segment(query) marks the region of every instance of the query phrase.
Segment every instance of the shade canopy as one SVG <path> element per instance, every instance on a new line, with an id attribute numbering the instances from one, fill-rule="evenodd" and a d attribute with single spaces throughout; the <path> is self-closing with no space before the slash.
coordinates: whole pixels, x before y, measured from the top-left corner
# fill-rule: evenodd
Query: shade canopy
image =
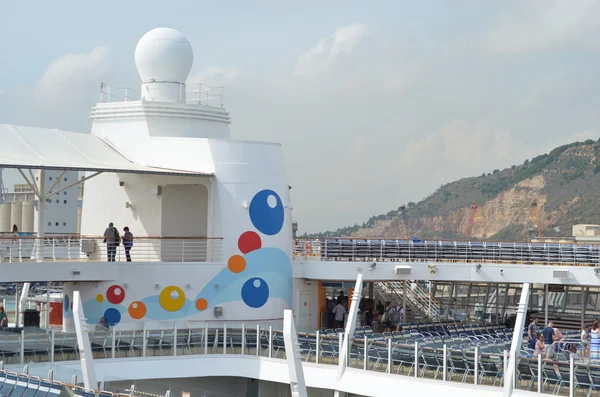
<path id="1" fill-rule="evenodd" d="M 214 174 L 211 169 L 201 173 L 197 170 L 169 169 L 136 163 L 126 157 L 100 137 L 90 134 L 24 126 L 0 124 L 0 168 L 41 169 L 55 169 L 64 170 L 148 174 L 188 176 L 205 176 Z"/>

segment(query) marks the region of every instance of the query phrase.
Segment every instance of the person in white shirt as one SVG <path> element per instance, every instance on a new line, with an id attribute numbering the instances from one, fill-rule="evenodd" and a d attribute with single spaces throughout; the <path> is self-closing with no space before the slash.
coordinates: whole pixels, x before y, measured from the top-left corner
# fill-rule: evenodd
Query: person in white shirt
<path id="1" fill-rule="evenodd" d="M 333 310 L 334 318 L 334 323 L 336 328 L 344 328 L 344 317 L 346 313 L 346 310 L 342 302 L 342 301 L 341 297 L 338 297 L 336 306 L 335 306 Z"/>

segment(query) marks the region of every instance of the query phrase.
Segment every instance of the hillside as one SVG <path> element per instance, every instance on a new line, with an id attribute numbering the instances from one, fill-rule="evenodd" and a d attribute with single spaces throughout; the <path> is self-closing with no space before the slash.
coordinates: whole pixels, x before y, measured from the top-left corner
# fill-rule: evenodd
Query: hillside
<path id="1" fill-rule="evenodd" d="M 329 232 L 314 234 L 310 237 L 325 237 L 329 236 L 403 238 L 414 236 L 430 239 L 462 239 L 466 237 L 472 212 L 471 205 L 476 203 L 471 234 L 472 239 L 505 240 L 523 240 L 536 234 L 538 222 L 546 236 L 571 236 L 571 225 L 579 223 L 600 223 L 600 141 L 588 140 L 558 147 L 550 152 L 525 161 L 522 165 L 515 165 L 502 171 L 498 170 L 476 177 L 465 178 L 442 186 L 425 199 L 417 203 L 410 202 L 384 214 L 372 217 L 361 225 L 356 225 Z"/>

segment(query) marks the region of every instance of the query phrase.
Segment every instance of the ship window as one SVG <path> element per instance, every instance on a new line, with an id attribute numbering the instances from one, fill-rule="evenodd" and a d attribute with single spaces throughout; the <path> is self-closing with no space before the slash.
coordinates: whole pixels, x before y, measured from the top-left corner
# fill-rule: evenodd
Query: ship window
<path id="1" fill-rule="evenodd" d="M 49 199 L 46 199 L 47 204 L 48 203 L 51 203 L 51 199 L 47 198 Z"/>
<path id="2" fill-rule="evenodd" d="M 67 180 L 66 176 L 64 179 L 65 183 Z"/>
<path id="3" fill-rule="evenodd" d="M 55 226 L 59 226 L 59 223 L 57 222 L 56 221 Z"/>
<path id="4" fill-rule="evenodd" d="M 64 200 L 64 204 L 67 204 L 67 200 Z"/>
<path id="5" fill-rule="evenodd" d="M 60 200 L 59 201 L 57 198 L 56 203 L 59 203 Z"/>
<path id="6" fill-rule="evenodd" d="M 48 222 L 48 226 L 51 226 L 51 222 Z"/>
<path id="7" fill-rule="evenodd" d="M 63 195 L 67 195 L 67 191 L 63 191 Z"/>
<path id="8" fill-rule="evenodd" d="M 67 224 L 66 222 L 65 222 L 63 222 L 63 226 L 65 226 L 66 228 Z"/>
<path id="9" fill-rule="evenodd" d="M 49 177 L 49 180 L 52 181 L 52 177 Z"/>

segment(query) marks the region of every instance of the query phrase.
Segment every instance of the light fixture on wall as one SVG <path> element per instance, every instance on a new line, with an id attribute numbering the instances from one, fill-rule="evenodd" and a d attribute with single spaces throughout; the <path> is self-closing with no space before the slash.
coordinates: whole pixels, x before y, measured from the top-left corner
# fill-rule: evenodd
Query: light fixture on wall
<path id="1" fill-rule="evenodd" d="M 125 202 L 125 208 L 129 208 L 134 209 L 134 205 L 133 204 L 129 202 Z"/>
<path id="2" fill-rule="evenodd" d="M 244 209 L 248 209 L 249 207 L 249 205 L 247 201 L 244 201 L 242 204 L 242 205 Z"/>

